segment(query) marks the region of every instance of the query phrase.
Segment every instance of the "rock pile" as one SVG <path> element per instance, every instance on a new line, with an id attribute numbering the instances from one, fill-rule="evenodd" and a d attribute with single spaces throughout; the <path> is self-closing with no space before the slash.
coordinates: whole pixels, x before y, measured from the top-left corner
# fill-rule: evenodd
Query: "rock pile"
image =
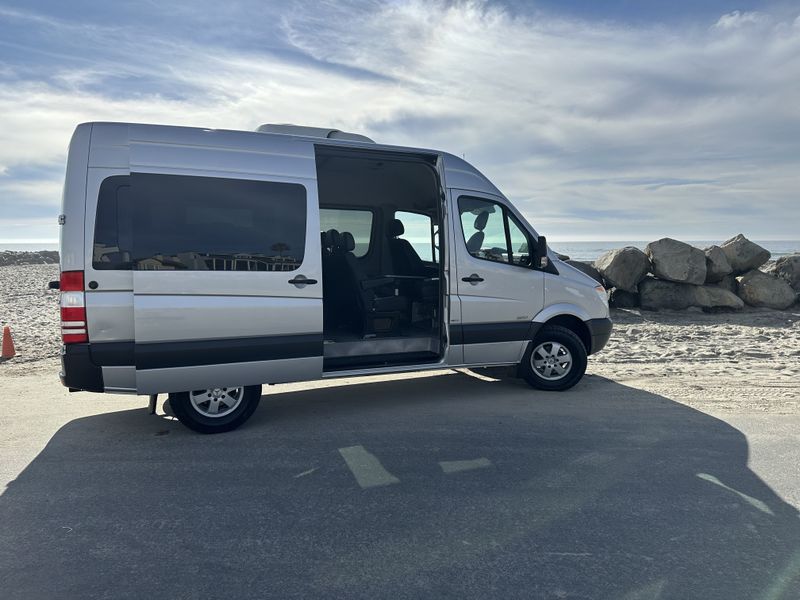
<path id="1" fill-rule="evenodd" d="M 57 251 L 40 250 L 42 251 L 0 251 L 0 267 L 7 266 L 25 265 L 32 264 L 58 264 L 59 260 L 59 256 Z"/>
<path id="2" fill-rule="evenodd" d="M 665 238 L 649 243 L 643 252 L 635 247 L 618 248 L 605 253 L 592 264 L 573 261 L 567 262 L 605 285 L 610 291 L 610 305 L 620 308 L 640 307 L 646 310 L 700 308 L 706 311 L 735 310 L 748 306 L 786 309 L 800 299 L 800 254 L 782 257 L 770 265 L 765 265 L 770 258 L 770 252 L 740 234 L 720 245 L 701 249 L 671 238 Z"/>

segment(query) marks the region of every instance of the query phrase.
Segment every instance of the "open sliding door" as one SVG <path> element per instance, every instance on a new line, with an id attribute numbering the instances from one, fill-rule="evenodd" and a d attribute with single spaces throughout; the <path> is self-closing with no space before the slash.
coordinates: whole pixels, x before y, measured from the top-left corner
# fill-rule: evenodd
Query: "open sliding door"
<path id="1" fill-rule="evenodd" d="M 306 180 L 225 177 L 133 172 L 131 180 L 134 310 L 136 390 L 142 394 L 320 378 L 322 371 L 322 281 L 316 183 Z"/>

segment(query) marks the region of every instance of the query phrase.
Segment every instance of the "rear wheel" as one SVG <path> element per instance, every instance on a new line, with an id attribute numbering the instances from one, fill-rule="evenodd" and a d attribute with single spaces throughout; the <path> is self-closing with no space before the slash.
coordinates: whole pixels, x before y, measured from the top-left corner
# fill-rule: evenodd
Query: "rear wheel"
<path id="1" fill-rule="evenodd" d="M 172 410 L 181 423 L 193 430 L 203 433 L 217 433 L 229 431 L 237 428 L 249 419 L 257 408 L 261 394 L 261 385 L 205 389 L 170 394 L 169 399 Z"/>
<path id="2" fill-rule="evenodd" d="M 584 375 L 587 364 L 587 351 L 581 339 L 572 331 L 564 327 L 555 325 L 545 325 L 530 344 L 520 364 L 520 375 L 532 386 L 538 389 L 553 391 L 562 391 L 573 387 Z"/>

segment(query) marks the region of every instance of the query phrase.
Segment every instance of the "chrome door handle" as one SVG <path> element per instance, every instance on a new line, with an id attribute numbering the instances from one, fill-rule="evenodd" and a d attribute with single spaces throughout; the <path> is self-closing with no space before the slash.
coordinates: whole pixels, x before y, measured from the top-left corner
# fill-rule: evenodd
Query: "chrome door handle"
<path id="1" fill-rule="evenodd" d="M 289 279 L 288 283 L 298 286 L 303 285 L 311 285 L 319 283 L 316 279 L 310 279 L 300 275 L 290 280 Z"/>
<path id="2" fill-rule="evenodd" d="M 462 281 L 467 282 L 472 284 L 476 284 L 485 280 L 477 274 L 472 274 L 468 277 L 466 277 L 462 278 Z"/>

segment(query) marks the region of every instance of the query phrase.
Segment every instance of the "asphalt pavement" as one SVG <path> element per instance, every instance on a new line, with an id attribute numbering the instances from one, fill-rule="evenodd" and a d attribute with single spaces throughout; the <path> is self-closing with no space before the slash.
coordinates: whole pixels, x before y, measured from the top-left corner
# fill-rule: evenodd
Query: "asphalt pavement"
<path id="1" fill-rule="evenodd" d="M 0 598 L 11 600 L 114 598 L 441 598 L 800 599 L 800 521 L 798 511 L 761 478 L 778 481 L 784 496 L 800 497 L 800 416 L 743 413 L 724 420 L 657 395 L 595 376 L 565 394 L 536 392 L 519 381 L 453 373 L 265 394 L 253 419 L 237 432 L 212 436 L 193 434 L 167 415 L 149 416 L 144 408 L 104 403 L 102 412 L 67 419 L 51 433 L 20 435 L 52 420 L 64 401 L 90 406 L 93 395 L 53 401 L 41 393 L 0 423 L 0 451 L 23 465 L 11 470 L 0 500 Z M 761 473 L 749 468 L 751 443 L 756 445 Z"/>

